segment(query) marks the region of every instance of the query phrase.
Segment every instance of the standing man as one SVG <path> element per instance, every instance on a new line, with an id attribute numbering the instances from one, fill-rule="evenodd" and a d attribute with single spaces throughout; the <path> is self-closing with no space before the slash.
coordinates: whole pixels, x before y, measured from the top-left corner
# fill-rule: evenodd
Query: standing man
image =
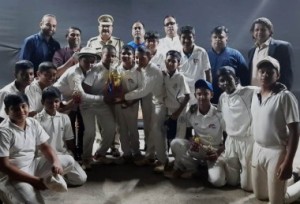
<path id="1" fill-rule="evenodd" d="M 60 46 L 59 42 L 54 39 L 53 36 L 55 34 L 57 23 L 56 17 L 52 14 L 47 14 L 42 17 L 42 19 L 40 23 L 40 32 L 32 35 L 26 38 L 21 49 L 19 57 L 21 61 L 22 59 L 31 61 L 34 66 L 34 70 L 35 76 L 40 63 L 46 61 L 52 61 L 55 51 L 59 50 Z"/>
<path id="2" fill-rule="evenodd" d="M 144 24 L 140 21 L 137 21 L 133 23 L 132 28 L 132 33 L 133 41 L 131 41 L 127 44 L 131 46 L 136 50 L 138 47 L 142 46 L 145 46 L 145 38 L 144 40 L 145 32 L 145 28 Z"/>
<path id="3" fill-rule="evenodd" d="M 99 24 L 98 28 L 99 32 L 99 36 L 94 37 L 88 40 L 87 45 L 87 47 L 91 47 L 95 49 L 99 54 L 102 53 L 102 49 L 104 45 L 112 45 L 116 48 L 118 61 L 119 59 L 120 61 L 120 53 L 123 45 L 124 45 L 123 41 L 119 38 L 112 36 L 114 19 L 111 15 L 107 14 L 106 14 L 99 16 L 98 20 Z"/>
<path id="4" fill-rule="evenodd" d="M 252 23 L 250 31 L 255 42 L 255 46 L 248 52 L 249 63 L 249 67 L 251 71 L 251 85 L 255 85 L 259 86 L 259 80 L 257 77 L 257 63 L 261 60 L 268 56 L 272 57 L 279 61 L 280 67 L 283 69 L 280 69 L 280 76 L 278 81 L 284 84 L 290 90 L 292 86 L 293 80 L 293 73 L 292 69 L 293 61 L 293 52 L 291 44 L 289 42 L 278 40 L 273 39 L 272 36 L 274 31 L 272 22 L 268 18 L 260 17 Z"/>
<path id="5" fill-rule="evenodd" d="M 55 52 L 55 53 L 52 60 L 53 64 L 57 67 L 57 77 L 59 77 L 70 67 L 74 65 L 78 62 L 75 58 L 75 56 L 73 56 L 75 52 L 79 52 L 81 48 L 81 31 L 82 30 L 77 27 L 70 27 L 67 29 L 66 36 L 65 34 L 68 44 L 69 45 Z"/>
<path id="6" fill-rule="evenodd" d="M 164 54 L 164 55 L 170 50 L 175 50 L 180 52 L 182 49 L 182 47 L 179 36 L 177 33 L 178 29 L 178 25 L 174 16 L 169 15 L 164 18 L 164 27 L 166 35 L 165 37 L 160 39 L 159 41 L 158 50 Z"/>
<path id="7" fill-rule="evenodd" d="M 208 52 L 209 60 L 211 65 L 212 77 L 213 81 L 214 95 L 212 99 L 212 103 L 217 104 L 222 91 L 218 86 L 217 70 L 223 66 L 228 66 L 233 67 L 235 71 L 237 76 L 240 80 L 241 84 L 244 86 L 249 85 L 249 79 L 250 75 L 244 58 L 238 50 L 231 48 L 227 46 L 228 40 L 228 29 L 224 26 L 217 26 L 212 30 L 211 35 L 211 44 L 212 48 Z"/>
<path id="8" fill-rule="evenodd" d="M 196 81 L 200 79 L 204 79 L 209 82 L 213 81 L 212 80 L 211 73 L 211 69 L 209 60 L 208 55 L 205 49 L 195 44 L 195 31 L 194 27 L 190 26 L 183 26 L 180 30 L 180 40 L 182 45 L 180 66 L 179 68 L 180 72 L 184 75 L 187 82 L 189 86 L 191 93 L 194 93 L 194 85 Z M 196 99 L 194 95 L 190 93 L 190 104 L 196 103 Z"/>

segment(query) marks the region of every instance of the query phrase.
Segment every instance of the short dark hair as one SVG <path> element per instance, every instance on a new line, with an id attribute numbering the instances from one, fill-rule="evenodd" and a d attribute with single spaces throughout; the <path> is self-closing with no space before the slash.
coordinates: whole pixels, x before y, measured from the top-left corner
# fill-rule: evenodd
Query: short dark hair
<path id="1" fill-rule="evenodd" d="M 57 70 L 57 68 L 53 63 L 49 61 L 45 61 L 45 62 L 40 63 L 38 69 L 39 72 L 45 72 L 51 69 L 53 69 Z"/>
<path id="2" fill-rule="evenodd" d="M 82 33 L 81 29 L 77 27 L 73 26 L 72 26 L 67 29 L 65 37 L 68 37 L 69 34 L 71 29 L 74 30 L 76 30 L 80 32 L 80 35 Z"/>
<path id="3" fill-rule="evenodd" d="M 230 66 L 224 66 L 220 67 L 217 71 L 217 77 L 219 78 L 221 76 L 227 76 L 231 75 L 236 81 L 236 83 L 240 83 L 240 81 L 238 77 L 236 76 L 236 72 L 234 68 Z"/>
<path id="4" fill-rule="evenodd" d="M 21 61 L 17 61 L 15 65 L 15 74 L 16 74 L 23 70 L 34 69 L 34 66 L 32 62 L 28 60 L 19 60 Z"/>
<path id="5" fill-rule="evenodd" d="M 144 55 L 151 55 L 151 53 L 149 49 L 143 46 L 140 46 L 136 48 L 136 52 L 137 52 Z"/>
<path id="6" fill-rule="evenodd" d="M 122 46 L 122 50 L 128 50 L 129 52 L 129 50 L 133 53 L 135 53 L 135 51 L 133 47 L 129 45 L 125 44 L 127 45 L 124 45 Z"/>
<path id="7" fill-rule="evenodd" d="M 139 20 L 138 20 L 134 22 L 131 27 L 132 28 L 135 23 L 139 23 L 142 24 L 144 30 L 145 28 L 145 26 L 143 22 Z"/>
<path id="8" fill-rule="evenodd" d="M 23 93 L 18 93 L 20 94 L 11 94 L 7 95 L 4 99 L 5 110 L 7 111 L 11 106 L 17 106 L 23 103 L 27 103 L 25 104 L 29 105 L 28 97 Z"/>
<path id="9" fill-rule="evenodd" d="M 154 31 L 147 31 L 144 36 L 144 39 L 147 40 L 148 39 L 152 39 L 159 40 L 160 36 L 158 32 Z"/>
<path id="10" fill-rule="evenodd" d="M 272 23 L 268 18 L 264 17 L 260 17 L 260 18 L 255 19 L 252 24 L 250 30 L 251 33 L 253 33 L 255 25 L 256 24 L 261 24 L 265 26 L 269 29 L 271 34 L 270 33 L 271 37 L 274 31 L 274 28 Z"/>
<path id="11" fill-rule="evenodd" d="M 179 35 L 181 36 L 183 34 L 190 34 L 195 35 L 195 28 L 193 26 L 187 25 L 188 26 L 183 26 L 180 28 Z"/>
<path id="12" fill-rule="evenodd" d="M 50 87 L 46 87 L 42 92 L 42 99 L 41 99 L 43 103 L 46 99 L 58 98 L 61 99 L 61 93 L 58 88 L 57 88 L 53 86 L 48 86 Z"/>
<path id="13" fill-rule="evenodd" d="M 176 18 L 172 15 L 167 15 L 165 16 L 163 21 L 164 21 L 168 18 L 172 18 L 177 22 Z"/>
<path id="14" fill-rule="evenodd" d="M 181 56 L 180 52 L 179 52 L 175 50 L 169 50 L 166 54 L 166 58 L 169 56 L 175 57 L 178 61 L 179 63 L 181 59 Z"/>
<path id="15" fill-rule="evenodd" d="M 105 49 L 107 52 L 114 52 L 112 51 L 116 52 L 116 48 L 112 45 L 108 44 L 106 45 L 104 45 L 102 49 L 102 53 Z"/>
<path id="16" fill-rule="evenodd" d="M 227 28 L 224 26 L 218 26 L 214 28 L 211 32 L 211 34 L 215 34 L 219 35 L 222 34 L 223 30 L 227 35 L 229 32 L 228 28 Z"/>

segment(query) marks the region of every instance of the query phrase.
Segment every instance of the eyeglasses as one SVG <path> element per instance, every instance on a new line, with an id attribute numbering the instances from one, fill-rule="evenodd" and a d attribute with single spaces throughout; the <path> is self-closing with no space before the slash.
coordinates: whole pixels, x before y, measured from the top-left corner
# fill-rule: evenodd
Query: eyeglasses
<path id="1" fill-rule="evenodd" d="M 72 37 L 80 37 L 80 34 L 72 33 L 68 34 Z"/>
<path id="2" fill-rule="evenodd" d="M 163 26 L 168 27 L 169 25 L 173 25 L 172 26 L 176 24 L 176 22 L 169 22 L 167 23 Z"/>

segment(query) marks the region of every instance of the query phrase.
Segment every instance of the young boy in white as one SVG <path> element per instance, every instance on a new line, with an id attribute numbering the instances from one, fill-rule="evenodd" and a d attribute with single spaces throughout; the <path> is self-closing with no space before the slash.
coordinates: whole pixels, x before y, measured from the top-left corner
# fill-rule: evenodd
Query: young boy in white
<path id="1" fill-rule="evenodd" d="M 0 122 L 6 118 L 8 118 L 7 114 L 5 112 L 4 108 L 4 104 L 3 102 L 5 97 L 9 94 L 13 94 L 24 93 L 27 86 L 30 85 L 34 78 L 34 69 L 33 65 L 30 61 L 26 60 L 21 60 L 17 62 L 16 62 L 15 66 L 14 73 L 15 80 L 2 88 L 0 91 Z"/>
<path id="2" fill-rule="evenodd" d="M 134 100 L 124 104 L 125 103 L 120 104 L 116 104 L 115 107 L 117 122 L 119 126 L 121 146 L 123 153 L 123 157 L 125 161 L 138 156 L 141 155 L 139 148 L 139 136 L 137 124 L 138 113 L 139 105 L 138 100 Z M 123 45 L 121 52 L 121 56 L 122 64 L 117 68 L 122 77 L 122 85 L 123 93 L 129 92 L 142 86 L 142 76 L 141 71 L 138 71 L 134 61 L 135 58 L 134 53 L 134 49 L 128 45 Z"/>
<path id="3" fill-rule="evenodd" d="M 184 75 L 189 86 L 191 92 L 190 97 L 190 104 L 196 103 L 196 100 L 194 96 L 194 86 L 195 82 L 199 79 L 204 79 L 210 82 L 212 81 L 211 72 L 211 68 L 209 60 L 208 55 L 204 48 L 195 45 L 195 29 L 191 26 L 184 26 L 180 28 L 180 40 L 183 48 L 181 52 L 181 62 L 179 70 Z"/>
<path id="4" fill-rule="evenodd" d="M 167 109 L 167 114 L 170 120 L 176 121 L 177 125 L 176 126 L 176 135 L 173 137 L 180 138 L 184 139 L 186 131 L 186 112 L 187 104 L 190 98 L 190 90 L 188 85 L 185 80 L 184 76 L 178 70 L 179 62 L 180 64 L 181 54 L 177 51 L 171 50 L 167 52 L 165 62 L 167 70 L 164 76 L 164 84 L 166 91 L 166 95 L 165 102 Z M 173 127 L 168 127 L 171 128 Z"/>
<path id="5" fill-rule="evenodd" d="M 253 123 L 252 127 L 254 139 L 255 140 L 252 159 L 252 174 L 253 190 L 256 197 L 263 200 L 268 199 L 271 204 L 277 204 L 285 203 L 291 195 L 297 193 L 290 191 L 292 186 L 286 190 L 286 180 L 292 176 L 292 163 L 298 146 L 299 136 L 299 115 L 298 102 L 294 95 L 289 91 L 283 88 L 281 84 L 276 82 L 279 78 L 279 74 L 280 66 L 277 60 L 269 56 L 257 63 L 258 74 L 258 78 L 260 82 L 260 88 L 253 96 L 251 111 L 253 119 Z M 285 192 L 287 192 L 286 199 L 285 198 Z M 298 196 L 300 190 L 298 188 Z"/>
<path id="6" fill-rule="evenodd" d="M 233 68 L 229 66 L 224 66 L 219 69 L 217 73 L 219 87 L 224 91 L 219 100 L 218 109 L 220 111 L 225 122 L 227 137 L 225 144 L 225 151 L 223 155 L 226 164 L 225 166 L 227 183 L 231 185 L 236 185 L 241 184 L 241 188 L 247 191 L 252 191 L 251 174 L 251 160 L 253 144 L 253 137 L 251 134 L 251 121 L 252 119 L 250 109 L 254 87 L 243 87 L 239 84 L 239 80 L 236 76 Z"/>
<path id="7" fill-rule="evenodd" d="M 139 47 L 136 54 L 139 59 L 139 66 L 142 67 L 143 86 L 128 93 L 126 93 L 124 97 L 127 101 L 141 98 L 148 95 L 148 94 L 152 93 L 152 113 L 151 118 L 150 127 L 149 141 L 153 142 L 159 163 L 154 170 L 159 172 L 163 172 L 164 166 L 168 164 L 168 157 L 166 145 L 166 140 L 164 132 L 164 123 L 166 116 L 166 109 L 164 104 L 165 90 L 163 84 L 163 75 L 161 71 L 158 67 L 150 62 L 151 56 L 150 52 L 147 48 Z M 149 152 L 153 149 L 147 148 L 146 156 L 149 155 L 153 155 L 153 152 Z M 149 144 L 150 147 L 153 144 Z"/>
<path id="8" fill-rule="evenodd" d="M 48 142 L 54 150 L 55 149 L 58 155 L 70 155 L 69 150 L 75 155 L 75 148 L 74 135 L 72 131 L 71 123 L 69 118 L 66 114 L 60 113 L 58 111 L 61 101 L 61 94 L 56 87 L 51 86 L 44 89 L 42 93 L 42 102 L 44 109 L 34 117 L 41 125 L 50 137 Z M 75 186 L 84 184 L 86 182 L 87 176 L 86 174 L 79 164 L 75 161 L 74 165 L 71 171 L 64 176 L 68 184 L 75 185 Z"/>
<path id="9" fill-rule="evenodd" d="M 162 70 L 165 70 L 165 58 L 164 54 L 160 52 L 157 48 L 159 43 L 159 34 L 156 32 L 155 32 L 150 31 L 146 32 L 144 37 L 145 41 L 145 46 L 150 50 L 151 54 L 151 58 L 150 62 L 156 65 L 158 65 L 156 66 Z"/>
<path id="10" fill-rule="evenodd" d="M 5 110 L 9 117 L 9 119 L 5 119 L 0 126 L 0 171 L 6 175 L 1 181 L 1 185 L 5 185 L 9 191 L 4 192 L 0 192 L 1 200 L 7 203 L 11 203 L 11 198 L 18 200 L 19 201 L 14 203 L 31 203 L 35 204 L 40 203 L 45 203 L 43 198 L 40 193 L 40 190 L 44 190 L 47 188 L 45 184 L 44 179 L 54 174 L 64 174 L 71 170 L 75 160 L 70 155 L 61 155 L 57 156 L 54 150 L 45 142 L 50 138 L 47 134 L 36 120 L 32 118 L 28 118 L 28 99 L 26 95 L 22 94 L 23 95 L 7 95 L 4 101 L 5 105 Z M 34 157 L 38 147 L 44 156 L 45 157 Z"/>
<path id="11" fill-rule="evenodd" d="M 217 160 L 224 149 L 222 138 L 224 125 L 221 115 L 217 110 L 218 109 L 209 102 L 213 96 L 213 91 L 212 84 L 204 80 L 200 79 L 195 84 L 195 96 L 197 100 L 197 104 L 192 105 L 187 113 L 188 129 L 188 133 L 187 138 L 191 139 L 192 133 L 192 128 L 194 129 L 195 135 L 199 137 L 201 145 L 205 145 L 210 148 L 206 150 L 199 145 L 197 150 L 191 147 L 191 143 L 196 141 L 189 141 L 186 139 L 174 139 L 171 144 L 171 148 L 175 158 L 174 167 L 174 171 L 170 173 L 166 172 L 164 176 L 172 178 L 184 175 L 184 172 L 195 173 L 199 165 L 203 161 L 207 162 L 208 169 L 208 181 L 213 185 L 219 187 L 225 185 L 225 174 L 222 162 Z"/>
<path id="12" fill-rule="evenodd" d="M 111 45 L 105 45 L 102 49 L 102 57 L 100 63 L 96 64 L 90 71 L 87 75 L 83 82 L 85 92 L 94 95 L 100 95 L 104 99 L 100 102 L 87 104 L 87 106 L 82 106 L 82 115 L 85 127 L 84 140 L 83 146 L 84 150 L 83 155 L 83 159 L 88 159 L 91 155 L 94 141 L 96 134 L 96 124 L 101 132 L 101 138 L 100 147 L 95 151 L 94 159 L 101 163 L 111 163 L 111 160 L 107 159 L 105 155 L 107 151 L 113 143 L 115 137 L 116 123 L 112 105 L 111 104 L 107 97 L 106 99 L 107 94 L 108 82 L 109 74 L 113 67 L 111 67 L 113 63 L 116 58 L 116 48 Z"/>
<path id="13" fill-rule="evenodd" d="M 38 79 L 34 80 L 30 85 L 26 87 L 25 92 L 25 93 L 28 97 L 29 101 L 29 106 L 30 112 L 29 116 L 33 116 L 35 115 L 43 109 L 43 104 L 42 106 L 41 100 L 42 90 L 47 87 L 51 85 L 55 82 L 56 78 L 57 69 L 56 68 L 52 62 L 43 62 L 39 65 L 37 73 Z"/>
<path id="14" fill-rule="evenodd" d="M 93 103 L 103 103 L 103 95 L 100 95 L 100 93 L 93 95 L 85 92 L 82 87 L 82 82 L 90 71 L 98 56 L 95 49 L 87 47 L 83 47 L 80 51 L 76 56 L 78 59 L 78 64 L 71 67 L 67 70 L 63 74 L 53 86 L 57 87 L 63 95 L 63 99 L 67 101 L 73 100 L 73 105 L 72 110 L 77 110 L 78 106 L 81 111 Z M 90 164 L 92 160 L 91 156 L 92 152 L 92 148 L 94 140 L 87 137 L 89 136 L 83 136 L 83 156 L 83 162 L 84 168 L 91 168 Z M 91 137 L 93 138 L 95 133 L 90 133 Z M 80 100 L 78 102 L 77 100 L 79 96 Z"/>

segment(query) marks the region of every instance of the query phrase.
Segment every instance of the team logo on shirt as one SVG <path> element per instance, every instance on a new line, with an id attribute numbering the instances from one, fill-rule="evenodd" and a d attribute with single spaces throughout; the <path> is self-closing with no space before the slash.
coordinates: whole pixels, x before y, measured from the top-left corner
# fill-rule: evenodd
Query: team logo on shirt
<path id="1" fill-rule="evenodd" d="M 199 59 L 194 58 L 193 60 L 194 64 L 197 64 L 199 61 Z"/>
<path id="2" fill-rule="evenodd" d="M 128 79 L 128 83 L 129 83 L 133 84 L 134 82 L 134 80 L 130 78 Z"/>
<path id="3" fill-rule="evenodd" d="M 216 127 L 216 125 L 214 124 L 209 124 L 208 127 L 209 128 L 215 129 Z"/>

